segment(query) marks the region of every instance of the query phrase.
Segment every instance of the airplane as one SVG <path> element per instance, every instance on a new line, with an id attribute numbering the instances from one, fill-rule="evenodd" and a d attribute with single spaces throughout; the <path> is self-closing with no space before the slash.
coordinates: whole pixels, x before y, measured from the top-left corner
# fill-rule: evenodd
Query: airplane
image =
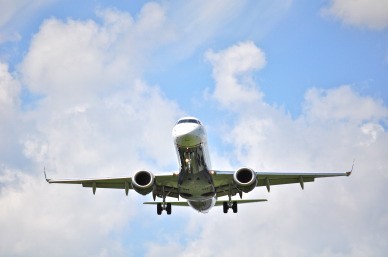
<path id="1" fill-rule="evenodd" d="M 264 199 L 242 199 L 243 193 L 247 193 L 258 187 L 265 187 L 269 193 L 272 185 L 299 183 L 303 190 L 305 182 L 313 182 L 316 178 L 344 176 L 350 176 L 353 170 L 354 162 L 350 171 L 341 173 L 290 173 L 256 172 L 252 168 L 243 167 L 233 171 L 225 171 L 215 170 L 211 168 L 205 129 L 200 120 L 194 117 L 183 117 L 177 121 L 173 129 L 172 134 L 180 166 L 178 173 L 157 175 L 147 170 L 137 171 L 132 177 L 128 176 L 109 178 L 69 179 L 48 179 L 44 170 L 45 179 L 49 183 L 80 184 L 84 187 L 92 188 L 93 195 L 97 188 L 124 189 L 127 196 L 130 188 L 142 195 L 152 194 L 154 202 L 145 202 L 144 204 L 156 205 L 158 216 L 165 210 L 169 216 L 173 206 L 189 206 L 201 213 L 207 213 L 213 206 L 223 206 L 223 212 L 227 213 L 229 209 L 233 209 L 233 213 L 237 213 L 239 204 L 268 201 Z M 166 201 L 167 197 L 179 199 L 177 201 Z M 240 195 L 240 200 L 232 200 L 233 196 Z M 217 200 L 226 195 L 229 200 Z M 161 198 L 162 202 L 156 202 L 156 197 Z M 181 197 L 187 201 L 179 201 Z"/>

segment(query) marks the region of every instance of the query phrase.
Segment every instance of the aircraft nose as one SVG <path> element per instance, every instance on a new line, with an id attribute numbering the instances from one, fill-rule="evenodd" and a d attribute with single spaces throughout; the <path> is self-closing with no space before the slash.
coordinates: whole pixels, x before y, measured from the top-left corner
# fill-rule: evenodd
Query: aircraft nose
<path id="1" fill-rule="evenodd" d="M 202 131 L 202 126 L 198 124 L 178 124 L 174 127 L 173 132 L 173 136 L 175 140 L 175 143 L 181 146 L 188 147 L 192 147 L 200 144 L 201 142 L 203 132 Z"/>

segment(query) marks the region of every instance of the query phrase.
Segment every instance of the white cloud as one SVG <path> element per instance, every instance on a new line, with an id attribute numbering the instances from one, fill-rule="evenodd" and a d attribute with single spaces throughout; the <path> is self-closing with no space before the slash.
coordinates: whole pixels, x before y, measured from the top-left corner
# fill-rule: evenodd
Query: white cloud
<path id="1" fill-rule="evenodd" d="M 171 19 L 172 25 L 178 33 L 176 35 L 177 39 L 176 43 L 171 45 L 169 50 L 176 56 L 183 58 L 189 56 L 195 51 L 206 43 L 213 44 L 213 39 L 217 38 L 232 37 L 234 41 L 243 38 L 259 38 L 266 34 L 277 22 L 283 18 L 290 8 L 292 4 L 292 0 L 258 1 L 244 1 L 224 0 L 202 1 L 186 1 L 181 3 L 171 2 L 166 2 L 166 11 Z M 260 24 L 260 26 L 254 25 L 255 24 Z"/>
<path id="2" fill-rule="evenodd" d="M 21 39 L 21 35 L 17 32 L 17 28 L 22 25 L 26 23 L 31 17 L 36 12 L 43 7 L 48 5 L 57 0 L 40 0 L 31 2 L 27 0 L 17 0 L 13 1 L 1 0 L 0 3 L 0 8 L 1 12 L 0 19 L 0 44 L 9 41 L 17 41 Z"/>
<path id="3" fill-rule="evenodd" d="M 19 103 L 18 100 L 18 96 L 20 92 L 20 86 L 18 81 L 14 79 L 10 73 L 9 72 L 7 64 L 1 63 L 0 64 L 0 116 L 1 114 L 0 119 L 5 119 L 5 115 L 11 116 L 9 112 L 11 112 L 17 107 Z"/>
<path id="4" fill-rule="evenodd" d="M 90 255 L 97 256 L 106 251 L 111 255 L 126 256 L 116 241 L 109 240 L 107 236 L 115 230 L 120 234 L 120 227 L 125 225 L 135 212 L 129 208 L 126 198 L 122 198 L 112 201 L 112 197 L 116 198 L 118 194 L 100 193 L 97 199 L 93 199 L 90 192 L 86 192 L 77 188 L 55 188 L 48 185 L 41 177 L 32 176 L 20 171 L 6 168 L 0 171 L 2 184 L 0 202 L 3 207 L 0 211 L 0 224 L 2 228 L 0 233 L 2 238 L 0 244 L 1 254 L 5 256 L 23 256 L 27 254 L 34 256 L 49 256 L 53 255 L 60 256 L 81 256 Z M 5 186 L 3 178 L 7 177 Z"/>
<path id="5" fill-rule="evenodd" d="M 345 85 L 332 90 L 328 90 L 310 89 L 306 94 L 305 112 L 312 118 L 324 121 L 325 122 L 332 121 L 345 120 L 349 119 L 358 123 L 368 120 L 378 120 L 388 116 L 388 111 L 381 102 L 370 97 L 363 97 L 359 94 L 353 91 L 350 86 Z"/>
<path id="6" fill-rule="evenodd" d="M 344 23 L 356 26 L 367 27 L 373 29 L 385 29 L 388 25 L 388 1 L 386 0 L 332 0 L 330 6 L 324 9 L 323 10 L 323 14 L 333 16 L 343 21 Z"/>
<path id="7" fill-rule="evenodd" d="M 223 215 L 221 209 L 215 209 L 206 215 L 176 208 L 172 217 L 157 217 L 152 208 L 142 208 L 136 197 L 124 198 L 124 191 L 97 190 L 97 196 L 92 196 L 91 190 L 75 186 L 47 185 L 40 171 L 45 163 L 49 176 L 75 177 L 129 175 L 141 168 L 160 170 L 164 167 L 177 167 L 170 134 L 174 121 L 182 112 L 176 104 L 165 97 L 158 87 L 146 83 L 141 77 L 151 57 L 165 46 L 181 46 L 186 54 L 206 40 L 233 10 L 223 4 L 219 9 L 208 0 L 209 8 L 204 8 L 200 19 L 192 21 L 192 29 L 205 28 L 195 42 L 189 41 L 197 36 L 189 31 L 180 31 L 185 25 L 174 25 L 169 18 L 169 7 L 152 3 L 145 6 L 139 16 L 133 17 L 127 13 L 111 9 L 98 11 L 101 22 L 90 20 L 60 20 L 52 18 L 44 22 L 32 41 L 25 58 L 21 64 L 20 75 L 26 88 L 44 96 L 32 110 L 22 111 L 19 106 L 20 82 L 4 65 L 0 67 L 1 113 L 0 140 L 16 132 L 12 138 L 1 145 L 0 168 L 0 254 L 7 256 L 59 256 L 121 256 L 131 255 L 131 249 L 147 249 L 144 255 L 155 256 L 166 253 L 188 256 L 236 255 L 269 256 L 334 256 L 383 255 L 388 249 L 386 241 L 388 226 L 387 207 L 384 203 L 387 161 L 385 157 L 388 143 L 386 128 L 387 109 L 384 104 L 372 98 L 363 96 L 346 86 L 328 90 L 312 89 L 306 93 L 303 114 L 295 120 L 283 110 L 265 103 L 251 73 L 265 67 L 264 53 L 251 42 L 240 43 L 220 52 L 208 52 L 207 56 L 214 67 L 213 74 L 216 84 L 214 98 L 231 112 L 228 104 L 240 102 L 241 106 L 232 111 L 237 121 L 218 134 L 229 143 L 231 150 L 226 157 L 220 153 L 215 160 L 226 166 L 236 162 L 259 169 L 289 171 L 298 169 L 318 171 L 343 171 L 350 168 L 352 159 L 356 158 L 355 173 L 349 178 L 325 179 L 306 185 L 306 191 L 301 191 L 298 186 L 273 187 L 268 195 L 263 188 L 258 190 L 249 197 L 269 198 L 270 202 L 241 206 L 238 215 Z M 148 223 L 142 233 L 130 229 L 142 222 Z M 10 162 L 3 152 L 25 161 Z M 176 219 L 181 221 L 182 226 L 175 228 Z M 213 18 L 221 22 L 214 27 Z M 187 16 L 195 17 L 197 10 Z M 157 39 L 150 43 L 150 35 Z M 139 243 L 139 237 L 145 240 Z"/>
<path id="8" fill-rule="evenodd" d="M 0 132 L 0 163 L 3 161 L 7 161 L 11 163 L 15 162 L 15 151 L 18 151 L 20 147 L 17 143 L 19 135 L 20 129 L 19 125 L 21 121 L 20 116 L 19 107 L 20 103 L 19 100 L 19 96 L 21 89 L 20 83 L 9 72 L 8 67 L 5 63 L 0 63 Z"/>
<path id="9" fill-rule="evenodd" d="M 31 48 L 23 62 L 22 67 L 23 81 L 35 92 L 55 97 L 57 101 L 66 100 L 77 101 L 88 98 L 90 94 L 101 93 L 118 88 L 140 76 L 149 63 L 149 57 L 157 47 L 161 47 L 171 40 L 169 32 L 170 28 L 164 23 L 165 18 L 163 9 L 159 4 L 151 3 L 144 6 L 136 20 L 127 13 L 111 9 L 103 9 L 98 11 L 98 15 L 102 20 L 101 25 L 94 20 L 79 21 L 70 19 L 65 22 L 54 18 L 48 19 L 41 25 L 39 33 L 35 35 L 31 43 Z"/>
<path id="10" fill-rule="evenodd" d="M 167 250 L 182 256 L 240 256 L 383 256 L 388 250 L 388 244 L 385 239 L 388 235 L 388 212 L 387 205 L 381 204 L 388 193 L 386 186 L 388 176 L 386 169 L 388 161 L 385 155 L 388 150 L 388 134 L 385 127 L 388 121 L 388 107 L 379 100 L 359 94 L 349 86 L 340 86 L 326 90 L 314 88 L 306 91 L 302 114 L 294 119 L 284 109 L 267 104 L 259 97 L 247 102 L 242 101 L 242 107 L 233 110 L 237 120 L 226 129 L 219 130 L 219 134 L 235 152 L 223 156 L 217 156 L 217 162 L 240 163 L 236 168 L 247 166 L 260 171 L 303 172 L 344 172 L 350 169 L 353 159 L 356 159 L 354 171 L 351 177 L 318 179 L 313 183 L 306 184 L 303 192 L 298 185 L 271 187 L 271 193 L 267 194 L 265 189 L 259 189 L 244 197 L 259 198 L 268 198 L 269 202 L 253 205 L 240 205 L 238 215 L 229 214 L 221 216 L 222 210 L 216 208 L 204 217 L 193 213 L 184 233 L 195 238 L 180 243 L 174 242 L 164 244 L 156 243 L 150 246 L 149 256 L 157 256 L 156 252 Z M 232 65 L 226 67 L 241 67 L 241 59 L 236 58 Z M 225 108 L 225 99 L 220 96 L 215 99 Z M 254 87 L 255 93 L 260 94 L 258 88 Z M 214 76 L 217 84 L 219 76 Z M 241 82 L 241 88 L 247 85 Z"/>
<path id="11" fill-rule="evenodd" d="M 62 167 L 69 165 L 66 159 L 70 159 L 77 163 L 87 160 L 97 167 L 102 168 L 98 160 L 103 160 L 105 155 L 110 157 L 110 163 L 114 162 L 115 156 L 123 157 L 121 152 L 125 149 L 127 158 L 121 160 L 129 166 L 131 162 L 139 163 L 135 149 L 141 149 L 143 157 L 158 156 L 154 161 L 163 166 L 171 163 L 174 156 L 172 150 L 157 154 L 160 145 L 170 145 L 170 128 L 180 112 L 174 103 L 164 98 L 158 88 L 150 86 L 138 78 L 143 72 L 146 53 L 165 40 L 155 41 L 147 46 L 148 39 L 141 36 L 163 29 L 157 24 L 164 19 L 161 7 L 155 3 L 144 6 L 137 21 L 126 13 L 110 10 L 100 10 L 99 14 L 103 20 L 102 25 L 92 21 L 79 21 L 69 20 L 65 22 L 54 19 L 47 20 L 33 39 L 30 50 L 21 66 L 23 80 L 30 90 L 44 95 L 45 99 L 40 102 L 37 110 L 30 114 L 37 121 L 39 134 L 44 134 L 47 138 L 43 140 L 30 135 L 25 138 L 26 154 L 37 161 L 46 155 L 41 151 L 43 142 L 50 156 L 63 156 L 64 163 L 55 162 Z M 71 138 L 74 143 L 69 145 L 65 138 Z M 123 138 L 116 138 L 117 134 L 123 134 Z M 161 137 L 159 133 L 169 136 Z"/>
<path id="12" fill-rule="evenodd" d="M 234 109 L 242 103 L 249 103 L 257 101 L 261 98 L 262 94 L 257 89 L 252 80 L 251 72 L 262 68 L 265 66 L 266 62 L 264 54 L 253 42 L 242 42 L 217 53 L 210 51 L 206 52 L 206 57 L 211 63 L 213 67 L 213 77 L 216 83 L 214 94 L 214 98 L 221 103 L 224 107 Z"/>
<path id="13" fill-rule="evenodd" d="M 345 91 L 343 87 L 327 91 L 314 99 L 309 98 L 307 92 L 305 104 L 310 106 L 323 101 L 328 101 L 322 108 L 329 110 L 335 107 L 338 112 L 343 113 L 342 118 L 334 121 L 329 117 L 316 116 L 309 108 L 297 119 L 290 118 L 283 110 L 267 105 L 265 110 L 259 104 L 255 110 L 247 115 L 242 110 L 239 114 L 239 121 L 230 127 L 231 133 L 220 135 L 228 139 L 235 149 L 241 165 L 268 171 L 287 171 L 343 172 L 350 169 L 353 157 L 356 161 L 353 174 L 348 178 L 338 178 L 318 179 L 313 183 L 306 184 L 303 192 L 298 185 L 282 186 L 273 186 L 269 194 L 262 188 L 245 197 L 260 198 L 268 198 L 269 202 L 252 205 L 240 205 L 238 215 L 229 214 L 220 217 L 222 210 L 215 209 L 205 217 L 192 216 L 186 232 L 197 238 L 172 248 L 186 256 L 234 256 L 238 255 L 251 256 L 383 256 L 388 249 L 388 245 L 386 241 L 388 212 L 387 205 L 381 204 L 388 191 L 386 185 L 388 177 L 385 168 L 388 164 L 385 156 L 388 149 L 388 133 L 381 125 L 366 123 L 357 123 L 352 121 L 360 117 L 358 112 L 363 112 L 362 119 L 373 120 L 377 122 L 387 122 L 388 116 L 384 114 L 377 119 L 372 109 L 365 108 L 364 101 L 371 101 L 382 110 L 388 108 L 375 100 L 361 96 L 349 88 L 347 92 L 350 96 L 357 96 L 353 103 L 359 107 L 350 112 L 345 105 L 336 105 L 335 94 Z M 164 246 L 167 250 L 169 245 L 159 246 L 158 250 L 163 252 Z M 372 139 L 366 144 L 362 144 L 367 138 Z"/>
<path id="14" fill-rule="evenodd" d="M 78 186 L 66 187 L 49 185 L 43 180 L 42 170 L 45 164 L 49 177 L 85 177 L 131 175 L 138 170 L 144 168 L 160 172 L 172 166 L 176 167 L 176 160 L 171 139 L 171 128 L 175 121 L 182 113 L 174 102 L 167 99 L 157 86 L 151 86 L 141 79 L 148 52 L 164 42 L 165 38 L 149 43 L 149 33 L 164 31 L 160 24 L 163 19 L 163 9 L 155 3 L 144 7 L 138 19 L 133 19 L 129 14 L 112 10 L 100 10 L 101 24 L 94 21 L 78 21 L 70 19 L 65 22 L 53 18 L 45 21 L 33 39 L 17 76 L 10 74 L 6 65 L 0 65 L 0 137 L 1 141 L 0 174 L 0 219 L 1 232 L 0 256 L 23 256 L 27 254 L 35 256 L 107 256 L 115 255 L 127 256 L 120 235 L 131 219 L 139 213 L 132 207 L 140 204 L 134 199 L 124 198 L 124 192 L 98 190 L 93 200 L 91 192 Z M 26 90 L 44 96 L 30 110 L 22 110 L 19 104 L 21 77 Z M 10 161 L 9 156 L 19 160 L 15 162 Z"/>

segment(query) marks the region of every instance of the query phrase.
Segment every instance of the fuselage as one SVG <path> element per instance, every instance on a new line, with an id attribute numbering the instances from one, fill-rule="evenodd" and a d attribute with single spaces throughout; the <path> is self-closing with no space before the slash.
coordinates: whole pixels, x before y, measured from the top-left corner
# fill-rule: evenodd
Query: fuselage
<path id="1" fill-rule="evenodd" d="M 203 126 L 199 120 L 193 117 L 180 118 L 173 129 L 172 134 L 173 136 L 180 167 L 178 182 L 179 193 L 181 197 L 187 199 L 190 206 L 200 212 L 207 212 L 216 204 L 216 191 L 210 174 L 211 170 L 207 144 L 206 132 Z"/>

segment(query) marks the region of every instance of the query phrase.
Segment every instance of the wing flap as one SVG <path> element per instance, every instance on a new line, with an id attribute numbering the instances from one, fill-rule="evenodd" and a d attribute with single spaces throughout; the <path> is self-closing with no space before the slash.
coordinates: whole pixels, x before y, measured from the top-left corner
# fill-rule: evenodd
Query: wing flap
<path id="1" fill-rule="evenodd" d="M 266 178 L 270 179 L 269 180 L 269 184 L 272 186 L 273 185 L 289 184 L 296 183 L 300 183 L 300 178 L 301 176 L 297 177 L 287 177 L 271 178 L 267 178 L 269 177 L 258 179 L 258 183 L 257 186 L 267 186 Z M 314 180 L 314 178 L 308 177 L 303 177 L 302 175 L 303 182 L 313 182 Z"/>

